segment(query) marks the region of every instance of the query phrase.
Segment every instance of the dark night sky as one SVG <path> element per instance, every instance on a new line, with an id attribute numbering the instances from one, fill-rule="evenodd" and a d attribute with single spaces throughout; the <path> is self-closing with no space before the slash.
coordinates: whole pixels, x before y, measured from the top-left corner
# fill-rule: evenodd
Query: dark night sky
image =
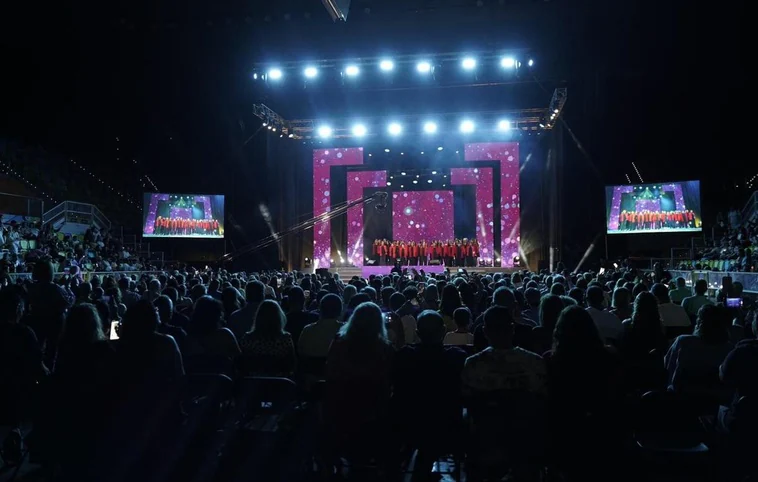
<path id="1" fill-rule="evenodd" d="M 678 2 L 485 0 L 482 8 L 473 0 L 354 0 L 347 24 L 332 24 L 318 0 L 283 0 L 279 2 L 123 1 L 117 4 L 80 2 L 76 6 L 15 3 L 1 21 L 3 95 L 0 137 L 20 139 L 78 159 L 118 179 L 136 179 L 135 170 L 149 174 L 161 190 L 228 192 L 230 174 L 262 190 L 254 165 L 266 154 L 258 137 L 243 147 L 255 123 L 249 108 L 256 98 L 248 76 L 254 62 L 275 59 L 325 58 L 346 55 L 376 55 L 386 48 L 407 53 L 457 51 L 467 48 L 526 47 L 539 52 L 543 77 L 565 80 L 570 90 L 564 118 L 590 155 L 599 177 L 566 135 L 566 190 L 569 208 L 602 201 L 602 184 L 623 183 L 634 160 L 646 181 L 702 178 L 704 205 L 744 202 L 745 194 L 733 188 L 758 171 L 746 152 L 751 104 L 747 91 L 746 6 L 741 2 Z M 118 135 L 124 158 L 137 158 L 138 167 L 115 162 L 114 139 Z M 295 118 L 302 104 L 277 106 Z"/>

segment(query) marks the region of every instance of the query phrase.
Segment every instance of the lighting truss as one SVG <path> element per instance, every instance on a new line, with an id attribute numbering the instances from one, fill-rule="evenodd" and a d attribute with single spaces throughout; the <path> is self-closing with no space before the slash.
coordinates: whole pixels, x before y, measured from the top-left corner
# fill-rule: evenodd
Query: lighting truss
<path id="1" fill-rule="evenodd" d="M 294 81 L 320 85 L 330 85 L 329 79 L 344 79 L 345 69 L 349 66 L 356 66 L 362 74 L 360 79 L 346 82 L 355 87 L 370 85 L 390 79 L 431 78 L 440 75 L 446 80 L 453 78 L 464 85 L 473 82 L 479 83 L 528 82 L 535 81 L 531 75 L 520 76 L 520 73 L 534 71 L 534 59 L 528 49 L 510 49 L 499 51 L 466 51 L 424 54 L 385 55 L 355 58 L 333 58 L 310 61 L 259 62 L 253 65 L 252 79 L 266 85 L 271 83 L 273 87 Z M 317 69 L 318 78 L 309 79 L 304 74 L 304 70 L 309 67 Z M 392 62 L 392 69 L 386 71 L 381 68 L 382 62 L 388 60 Z M 420 63 L 429 63 L 429 69 L 422 72 L 416 69 Z M 281 77 L 269 79 L 269 74 L 272 70 L 281 73 Z M 467 65 L 474 63 L 469 69 L 462 68 L 462 61 L 469 59 Z M 505 59 L 511 60 L 506 67 Z"/>
<path id="2" fill-rule="evenodd" d="M 460 122 L 464 119 L 472 119 L 477 125 L 476 133 L 488 133 L 502 135 L 497 126 L 501 120 L 509 120 L 512 131 L 524 133 L 538 131 L 546 131 L 552 129 L 555 125 L 554 119 L 562 112 L 567 98 L 567 89 L 559 88 L 554 91 L 548 108 L 541 107 L 513 110 L 504 110 L 477 112 L 456 112 L 437 114 L 428 113 L 388 117 L 361 117 L 359 122 L 367 128 L 366 137 L 387 136 L 387 127 L 390 122 L 399 122 L 403 127 L 403 134 L 421 137 L 430 137 L 422 128 L 427 121 L 434 121 L 439 127 L 432 137 L 459 133 Z M 318 128 L 323 125 L 328 125 L 331 129 L 331 138 L 355 138 L 353 130 L 356 120 L 347 118 L 329 119 L 300 119 L 286 120 L 263 104 L 255 104 L 253 111 L 258 118 L 271 120 L 284 127 L 282 132 L 287 137 L 297 139 L 318 139 Z M 550 116 L 556 114 L 552 121 Z"/>
<path id="3" fill-rule="evenodd" d="M 253 104 L 253 114 L 261 120 L 264 127 L 288 137 L 292 132 L 288 121 L 264 104 Z"/>

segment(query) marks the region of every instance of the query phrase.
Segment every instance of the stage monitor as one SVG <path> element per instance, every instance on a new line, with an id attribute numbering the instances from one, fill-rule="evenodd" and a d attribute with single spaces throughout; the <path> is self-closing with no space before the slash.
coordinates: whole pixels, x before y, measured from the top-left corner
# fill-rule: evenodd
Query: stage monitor
<path id="1" fill-rule="evenodd" d="M 672 233 L 677 232 L 702 232 L 702 221 L 700 207 L 700 181 L 684 181 L 660 183 L 613 186 L 606 186 L 606 225 L 608 234 Z"/>
<path id="2" fill-rule="evenodd" d="M 210 195 L 163 193 L 145 193 L 143 201 L 143 236 L 158 238 L 224 238 L 224 195 Z"/>

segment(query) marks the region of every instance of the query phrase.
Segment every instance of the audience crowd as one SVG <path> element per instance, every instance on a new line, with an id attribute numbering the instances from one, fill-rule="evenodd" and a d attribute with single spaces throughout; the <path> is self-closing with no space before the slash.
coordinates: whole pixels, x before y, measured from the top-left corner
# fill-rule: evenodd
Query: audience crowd
<path id="1" fill-rule="evenodd" d="M 644 409 L 654 403 L 659 416 L 674 406 L 678 417 L 662 419 L 654 434 L 688 433 L 671 444 L 680 452 L 706 441 L 710 447 L 727 447 L 735 434 L 743 433 L 754 412 L 746 409 L 758 393 L 754 371 L 758 369 L 758 320 L 749 299 L 738 308 L 728 308 L 716 301 L 736 293 L 710 295 L 704 282 L 691 288 L 658 272 L 648 275 L 632 271 L 571 273 L 560 266 L 556 273 L 471 274 L 463 273 L 392 275 L 344 280 L 335 274 L 255 273 L 186 270 L 139 276 L 109 275 L 86 282 L 75 276 L 55 280 L 52 262 L 36 261 L 32 280 L 4 281 L 0 296 L 0 424 L 12 427 L 1 446 L 5 463 L 19 461 L 23 452 L 61 480 L 109 480 L 102 474 L 123 468 L 148 430 L 173 423 L 172 417 L 150 418 L 157 404 L 172 407 L 172 398 L 160 395 L 192 374 L 222 374 L 236 380 L 246 377 L 292 378 L 304 392 L 319 393 L 321 426 L 316 455 L 322 475 L 330 477 L 343 458 L 370 456 L 389 481 L 403 464 L 402 455 L 415 450 L 414 480 L 428 480 L 435 460 L 448 453 L 464 459 L 469 480 L 481 480 L 495 473 L 517 480 L 533 480 L 546 467 L 570 480 L 594 478 L 622 461 L 630 438 L 646 448 Z M 90 232 L 87 245 L 108 248 L 107 235 Z M 695 423 L 697 431 L 667 427 L 674 418 Z M 752 464 L 730 464 L 736 474 Z M 181 403 L 173 413 L 181 419 Z"/>

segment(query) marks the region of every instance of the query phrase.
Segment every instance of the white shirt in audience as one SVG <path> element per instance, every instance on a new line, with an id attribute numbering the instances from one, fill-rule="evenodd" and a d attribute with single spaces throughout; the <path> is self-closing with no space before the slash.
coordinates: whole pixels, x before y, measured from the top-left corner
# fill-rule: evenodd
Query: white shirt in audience
<path id="1" fill-rule="evenodd" d="M 607 311 L 591 307 L 585 309 L 590 315 L 595 323 L 601 338 L 606 342 L 610 339 L 619 340 L 623 329 L 622 321 L 615 315 Z"/>
<path id="2" fill-rule="evenodd" d="M 664 327 L 687 327 L 691 326 L 691 321 L 685 310 L 682 306 L 669 302 L 670 303 L 659 304 L 659 311 Z"/>
<path id="3" fill-rule="evenodd" d="M 443 342 L 444 345 L 473 345 L 474 341 L 474 334 L 467 332 L 463 333 L 455 331 L 457 332 L 448 332 L 445 336 Z"/>

